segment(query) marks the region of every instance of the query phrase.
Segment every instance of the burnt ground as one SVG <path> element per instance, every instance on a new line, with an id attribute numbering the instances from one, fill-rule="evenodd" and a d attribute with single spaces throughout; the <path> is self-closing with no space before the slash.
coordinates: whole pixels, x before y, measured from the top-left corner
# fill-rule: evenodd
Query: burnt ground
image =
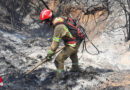
<path id="1" fill-rule="evenodd" d="M 92 63 L 87 65 L 80 63 L 81 69 L 83 69 L 79 72 L 70 72 L 70 64 L 68 69 L 67 67 L 65 70 L 65 78 L 63 81 L 57 82 L 55 76 L 56 69 L 55 68 L 53 61 L 49 62 L 47 62 L 34 71 L 30 74 L 29 75 L 25 75 L 25 73 L 44 58 L 48 49 L 48 47 L 50 44 L 50 39 L 45 38 L 39 35 L 39 37 L 32 34 L 33 32 L 37 36 L 40 31 L 36 33 L 34 30 L 31 34 L 23 32 L 17 32 L 5 30 L 1 30 L 0 33 L 0 61 L 1 59 L 0 66 L 0 75 L 3 79 L 4 85 L 3 87 L 0 87 L 0 90 L 129 90 L 130 88 L 130 71 L 128 70 L 119 70 L 117 71 L 112 68 L 102 67 L 95 67 L 94 62 L 90 62 Z M 90 61 L 86 58 L 82 59 L 81 57 L 81 62 L 88 62 Z M 68 59 L 65 64 L 65 66 L 69 61 Z"/>
<path id="2" fill-rule="evenodd" d="M 130 86 L 130 81 L 129 83 L 130 77 L 129 79 L 130 73 L 127 71 L 115 72 L 111 70 L 105 70 L 97 69 L 90 67 L 94 70 L 90 70 L 90 68 L 85 68 L 87 69 L 80 72 L 72 73 L 74 72 L 66 72 L 65 78 L 64 81 L 61 81 L 58 83 L 55 78 L 55 71 L 53 70 L 48 70 L 49 71 L 46 76 L 43 77 L 46 79 L 41 81 L 39 76 L 41 76 L 39 75 L 47 70 L 48 69 L 44 68 L 43 68 L 34 72 L 31 74 L 26 76 L 22 73 L 18 72 L 17 70 L 15 71 L 9 72 L 11 73 L 4 78 L 4 83 L 5 83 L 4 87 L 0 87 L 4 90 L 76 90 L 74 89 L 79 90 L 129 90 Z"/>
<path id="3" fill-rule="evenodd" d="M 127 34 L 129 25 L 126 19 L 129 11 L 129 0 L 81 0 L 64 0 L 45 0 L 49 7 L 55 10 L 59 7 L 59 12 L 56 13 L 60 15 L 67 14 L 67 16 L 71 14 L 83 24 L 86 28 L 86 32 L 88 32 L 88 35 L 95 45 L 100 51 L 101 53 L 97 55 L 91 55 L 85 52 L 83 54 L 81 53 L 82 47 L 80 48 L 78 53 L 80 58 L 79 63 L 82 71 L 74 73 L 70 72 L 69 71 L 71 67 L 71 62 L 69 58 L 65 62 L 65 81 L 57 83 L 55 77 L 56 68 L 54 65 L 53 60 L 44 64 L 40 66 L 34 71 L 28 75 L 24 74 L 39 62 L 46 56 L 48 49 L 51 43 L 52 34 L 52 30 L 42 23 L 38 22 L 40 21 L 39 15 L 41 11 L 45 7 L 41 1 L 35 0 L 10 0 L 6 1 L 2 0 L 0 2 L 0 16 L 1 14 L 0 21 L 0 75 L 3 79 L 4 86 L 0 88 L 0 90 L 130 90 L 130 42 L 126 43 L 126 38 Z M 88 47 L 87 48 L 89 52 L 94 53 L 96 52 L 91 44 L 87 43 Z M 94 6 L 98 6 L 99 3 L 99 7 L 92 7 Z M 70 4 L 70 6 L 67 5 Z"/>

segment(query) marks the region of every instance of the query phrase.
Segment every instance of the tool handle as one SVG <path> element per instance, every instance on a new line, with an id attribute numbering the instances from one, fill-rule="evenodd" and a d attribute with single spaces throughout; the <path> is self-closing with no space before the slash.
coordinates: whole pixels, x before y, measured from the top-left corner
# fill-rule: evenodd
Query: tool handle
<path id="1" fill-rule="evenodd" d="M 42 64 L 46 61 L 46 58 L 44 58 L 39 64 L 35 65 L 32 69 L 25 73 L 28 74 L 32 72 L 32 71 Z"/>
<path id="2" fill-rule="evenodd" d="M 32 72 L 32 71 L 42 64 L 48 59 L 44 58 L 39 64 L 35 65 L 32 69 L 25 73 L 28 74 Z M 56 50 L 55 55 L 57 53 L 65 47 L 65 46 L 62 47 Z"/>

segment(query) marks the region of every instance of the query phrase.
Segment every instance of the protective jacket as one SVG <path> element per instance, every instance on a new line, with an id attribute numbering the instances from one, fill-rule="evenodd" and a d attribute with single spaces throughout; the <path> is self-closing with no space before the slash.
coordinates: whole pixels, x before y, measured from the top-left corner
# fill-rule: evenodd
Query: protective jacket
<path id="1" fill-rule="evenodd" d="M 67 23 L 70 23 L 70 25 L 66 24 L 67 22 L 66 22 L 67 18 L 68 17 L 57 17 L 53 20 L 54 30 L 53 41 L 51 47 L 51 48 L 48 53 L 54 53 L 54 52 L 58 47 L 59 43 L 61 39 L 63 40 L 65 45 L 68 45 L 72 47 L 76 47 L 77 43 L 79 45 L 83 39 L 83 36 L 80 31 L 79 32 L 77 27 L 77 30 L 75 30 L 76 26 L 71 27 L 70 28 L 71 23 L 73 25 L 73 21 L 72 23 L 70 22 Z"/>

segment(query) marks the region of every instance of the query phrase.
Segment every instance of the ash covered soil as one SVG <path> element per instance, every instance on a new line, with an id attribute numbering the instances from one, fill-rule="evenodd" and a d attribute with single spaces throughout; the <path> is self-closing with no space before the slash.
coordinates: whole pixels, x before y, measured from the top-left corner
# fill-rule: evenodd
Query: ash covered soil
<path id="1" fill-rule="evenodd" d="M 78 54 L 80 58 L 79 63 L 82 70 L 79 72 L 74 73 L 69 71 L 71 68 L 71 60 L 69 59 L 68 58 L 65 62 L 65 78 L 64 82 L 61 82 L 57 83 L 55 79 L 55 76 L 56 68 L 54 65 L 54 60 L 45 63 L 40 66 L 34 71 L 30 74 L 29 75 L 25 75 L 26 72 L 43 59 L 46 55 L 49 47 L 51 43 L 50 40 L 52 34 L 48 33 L 46 33 L 46 39 L 45 37 L 45 33 L 41 34 L 41 30 L 37 30 L 39 31 L 35 32 L 35 29 L 28 33 L 18 31 L 2 30 L 1 28 L 0 33 L 0 76 L 2 76 L 4 85 L 3 87 L 0 87 L 0 90 L 129 90 L 130 88 L 130 62 L 129 64 L 130 57 L 129 44 L 125 44 L 123 40 L 121 41 L 122 36 L 121 38 L 117 38 L 115 38 L 119 36 L 111 37 L 107 35 L 109 34 L 105 33 L 104 33 L 98 38 L 99 42 L 94 42 L 101 52 L 100 54 L 96 55 L 91 55 L 85 52 L 83 54 L 81 53 L 82 47 L 81 45 L 80 49 Z M 90 52 L 96 52 L 94 48 L 91 45 L 87 47 Z M 121 33 L 119 29 L 119 32 L 112 32 L 112 34 Z M 118 45 L 118 50 L 117 48 Z"/>
<path id="2" fill-rule="evenodd" d="M 82 53 L 82 44 L 78 52 L 79 60 L 79 64 L 82 70 L 79 72 L 74 73 L 70 72 L 71 66 L 71 60 L 68 58 L 65 62 L 65 78 L 64 82 L 57 83 L 55 77 L 56 68 L 54 64 L 54 60 L 45 63 L 40 66 L 29 75 L 25 75 L 26 72 L 31 69 L 43 59 L 46 55 L 50 45 L 51 45 L 52 31 L 50 33 L 46 27 L 47 26 L 39 26 L 39 17 L 40 11 L 39 6 L 42 10 L 46 6 L 36 0 L 12 0 L 4 1 L 6 0 L 1 0 L 0 7 L 0 16 L 1 14 L 0 21 L 0 75 L 3 79 L 4 86 L 0 88 L 0 90 L 130 90 L 130 41 L 128 42 L 125 41 L 126 25 L 126 19 L 125 14 L 126 14 L 120 6 L 121 3 L 115 2 L 114 0 L 55 0 L 44 0 L 51 3 L 50 4 L 54 4 L 56 7 L 61 8 L 62 4 L 58 5 L 55 1 L 63 1 L 67 3 L 71 3 L 69 1 L 73 2 L 77 10 L 76 2 L 78 1 L 84 7 L 95 6 L 98 2 L 109 4 L 108 7 L 110 11 L 109 17 L 105 21 L 104 18 L 108 14 L 99 14 L 102 16 L 97 19 L 96 20 L 95 15 L 99 16 L 98 13 L 93 15 L 95 19 L 93 20 L 90 13 L 90 25 L 85 23 L 89 21 L 87 15 L 82 17 L 82 12 L 80 17 L 82 23 L 88 26 L 85 30 L 91 31 L 90 35 L 89 35 L 93 42 L 100 52 L 98 55 L 92 55 L 86 52 Z M 87 48 L 90 53 L 95 54 L 97 53 L 96 49 L 89 43 L 87 43 Z M 118 1 L 122 1 L 123 4 L 129 0 L 115 0 Z M 20 30 L 13 29 L 12 30 L 13 26 L 18 28 Z M 79 9 L 75 12 L 74 10 L 74 17 L 76 13 Z M 91 38 L 93 35 L 95 38 Z M 103 21 L 101 24 L 102 19 L 103 17 Z M 128 5 L 123 5 L 128 7 Z M 67 12 L 68 16 L 70 14 Z M 66 4 L 67 8 L 68 4 Z M 66 8 L 64 5 L 64 9 Z M 61 42 L 61 46 L 63 45 Z M 72 12 L 73 15 L 73 9 Z M 82 21 L 83 18 L 83 23 Z"/>

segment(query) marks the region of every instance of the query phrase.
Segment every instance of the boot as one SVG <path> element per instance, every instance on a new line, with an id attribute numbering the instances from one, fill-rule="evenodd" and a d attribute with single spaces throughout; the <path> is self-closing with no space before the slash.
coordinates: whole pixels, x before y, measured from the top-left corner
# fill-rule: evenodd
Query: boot
<path id="1" fill-rule="evenodd" d="M 71 72 L 81 72 L 82 71 L 80 67 L 77 65 L 73 65 L 70 71 Z"/>
<path id="2" fill-rule="evenodd" d="M 64 78 L 64 71 L 58 72 L 58 70 L 56 75 L 57 81 L 63 80 Z"/>

